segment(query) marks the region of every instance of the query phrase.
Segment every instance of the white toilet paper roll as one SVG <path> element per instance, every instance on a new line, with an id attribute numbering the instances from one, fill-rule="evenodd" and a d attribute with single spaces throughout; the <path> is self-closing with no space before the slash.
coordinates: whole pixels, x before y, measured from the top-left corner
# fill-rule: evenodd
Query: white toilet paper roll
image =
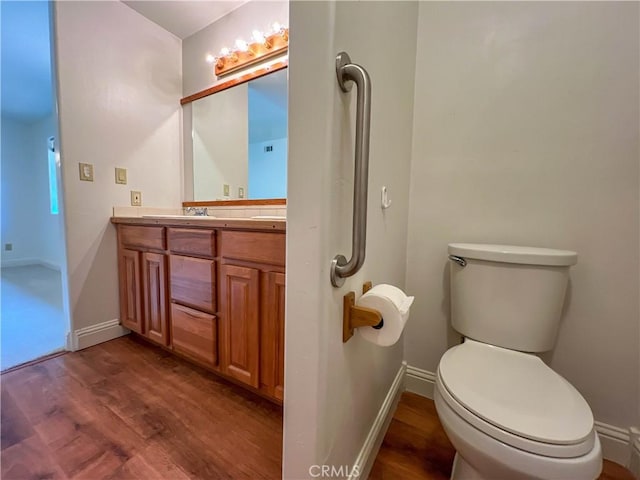
<path id="1" fill-rule="evenodd" d="M 405 324 L 409 317 L 409 310 L 414 300 L 414 296 L 408 296 L 400 289 L 394 286 L 386 284 L 379 284 L 374 287 L 357 300 L 356 305 L 378 310 L 382 314 L 384 325 L 378 329 L 371 327 L 362 327 L 357 329 L 358 333 L 367 340 L 375 344 L 382 346 L 389 346 L 395 344 L 402 334 Z"/>

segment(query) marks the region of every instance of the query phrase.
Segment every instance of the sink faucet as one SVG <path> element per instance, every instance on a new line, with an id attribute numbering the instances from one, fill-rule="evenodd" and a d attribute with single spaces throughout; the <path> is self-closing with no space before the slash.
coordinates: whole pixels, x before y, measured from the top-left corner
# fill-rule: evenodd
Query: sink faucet
<path id="1" fill-rule="evenodd" d="M 208 211 L 207 207 L 187 207 L 185 210 L 186 213 L 189 214 L 193 213 L 196 216 L 208 216 Z"/>

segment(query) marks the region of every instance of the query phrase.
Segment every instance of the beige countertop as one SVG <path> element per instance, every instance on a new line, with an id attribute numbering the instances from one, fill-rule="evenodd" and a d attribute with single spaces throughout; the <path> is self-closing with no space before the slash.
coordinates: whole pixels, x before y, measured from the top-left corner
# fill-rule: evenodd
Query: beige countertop
<path id="1" fill-rule="evenodd" d="M 134 217 L 115 216 L 110 218 L 113 224 L 155 226 L 170 226 L 196 228 L 221 228 L 239 230 L 249 230 L 286 232 L 286 220 L 241 218 L 199 217 L 187 218 L 175 216 Z"/>

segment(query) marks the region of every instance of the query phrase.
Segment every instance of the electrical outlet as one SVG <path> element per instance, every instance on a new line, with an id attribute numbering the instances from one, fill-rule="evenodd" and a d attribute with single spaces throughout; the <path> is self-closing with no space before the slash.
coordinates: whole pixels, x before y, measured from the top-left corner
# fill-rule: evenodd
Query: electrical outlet
<path id="1" fill-rule="evenodd" d="M 79 163 L 79 176 L 81 181 L 88 181 L 92 182 L 94 181 L 93 170 L 93 165 L 88 163 Z"/>
<path id="2" fill-rule="evenodd" d="M 223 187 L 223 192 L 224 196 L 229 196 L 230 194 L 230 186 L 228 184 L 224 184 Z"/>
<path id="3" fill-rule="evenodd" d="M 11 251 L 13 250 L 13 246 L 12 243 L 6 243 L 5 246 L 5 251 Z"/>
<path id="4" fill-rule="evenodd" d="M 127 184 L 127 170 L 124 168 L 120 168 L 116 167 L 115 170 L 115 183 L 118 184 Z"/>
<path id="5" fill-rule="evenodd" d="M 239 187 L 238 192 L 238 197 L 240 198 L 244 198 L 245 194 L 244 192 L 244 188 L 243 187 Z"/>
<path id="6" fill-rule="evenodd" d="M 131 206 L 141 206 L 142 204 L 142 195 L 140 191 L 131 191 Z"/>

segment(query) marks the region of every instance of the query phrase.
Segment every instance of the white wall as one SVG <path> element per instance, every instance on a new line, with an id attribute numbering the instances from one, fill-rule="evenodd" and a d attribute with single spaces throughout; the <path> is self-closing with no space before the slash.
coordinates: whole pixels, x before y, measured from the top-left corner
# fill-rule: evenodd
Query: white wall
<path id="1" fill-rule="evenodd" d="M 34 167 L 35 161 L 32 155 L 30 125 L 2 117 L 2 158 L 1 162 L 2 194 L 2 263 L 8 265 L 16 261 L 28 259 L 36 259 L 39 253 L 38 236 L 30 233 L 37 224 L 34 218 L 24 214 L 24 209 L 33 210 L 37 207 L 36 199 L 38 195 L 37 188 L 29 176 Z M 13 243 L 13 251 L 4 250 L 6 243 Z"/>
<path id="2" fill-rule="evenodd" d="M 48 138 L 56 134 L 52 115 L 42 119 L 27 123 L 2 117 L 2 261 L 3 265 L 39 262 L 55 268 L 60 268 L 64 261 L 64 252 L 61 216 L 50 214 L 48 159 Z M 4 243 L 13 243 L 13 250 L 9 251 L 4 250 Z"/>
<path id="3" fill-rule="evenodd" d="M 130 205 L 130 190 L 141 190 L 144 205 L 159 207 L 178 207 L 181 201 L 180 180 L 182 172 L 180 156 L 181 41 L 120 2 L 55 2 L 57 76 L 62 168 L 63 174 L 72 330 L 118 318 L 117 259 L 115 227 L 109 223 L 113 205 Z M 94 182 L 79 182 L 78 162 L 94 163 Z M 128 168 L 128 185 L 115 185 L 115 166 Z"/>
<path id="4" fill-rule="evenodd" d="M 449 242 L 485 242 L 575 249 L 579 254 L 578 264 L 571 269 L 571 281 L 557 346 L 550 356 L 552 367 L 578 388 L 592 407 L 596 420 L 623 427 L 638 423 L 639 385 L 638 341 L 639 333 L 639 81 L 639 3 L 575 2 L 545 3 L 427 3 L 420 3 L 418 35 L 408 251 L 407 288 L 417 296 L 405 341 L 407 363 L 435 373 L 440 356 L 459 339 L 450 329 L 446 249 Z"/>
<path id="5" fill-rule="evenodd" d="M 193 140 L 193 156 L 194 200 L 218 200 L 239 198 L 239 187 L 243 188 L 246 196 L 248 182 L 249 132 L 248 109 L 249 98 L 247 84 L 243 84 L 204 98 L 192 104 Z M 224 196 L 224 184 L 230 185 L 229 195 Z"/>
<path id="6" fill-rule="evenodd" d="M 373 2 L 291 2 L 291 39 L 289 81 L 289 127 L 286 342 L 284 445 L 284 478 L 308 478 L 312 464 L 352 465 L 360 450 L 403 359 L 402 341 L 390 348 L 375 347 L 357 336 L 342 344 L 342 296 L 350 290 L 361 292 L 363 281 L 370 279 L 375 283 L 392 283 L 404 288 L 406 253 L 406 241 L 417 7 L 417 3 Z M 354 61 L 367 67 L 372 80 L 372 114 L 367 259 L 360 273 L 346 281 L 344 287 L 335 290 L 330 284 L 329 271 L 331 259 L 338 253 L 350 255 L 352 207 L 355 90 L 348 96 L 340 92 L 336 81 L 335 58 L 340 50 L 347 50 Z M 384 214 L 379 207 L 379 189 L 384 184 L 388 185 L 394 204 Z M 392 57 L 403 69 L 403 75 L 395 75 L 389 61 Z"/>
<path id="7" fill-rule="evenodd" d="M 203 90 L 235 76 L 246 73 L 245 70 L 235 75 L 226 76 L 219 80 L 215 77 L 213 65 L 206 62 L 207 54 L 217 55 L 224 46 L 233 50 L 236 39 L 240 38 L 250 42 L 253 30 L 268 31 L 275 21 L 287 27 L 289 23 L 289 1 L 250 1 L 201 30 L 183 40 L 182 44 L 183 66 L 183 96 L 187 96 Z"/>

